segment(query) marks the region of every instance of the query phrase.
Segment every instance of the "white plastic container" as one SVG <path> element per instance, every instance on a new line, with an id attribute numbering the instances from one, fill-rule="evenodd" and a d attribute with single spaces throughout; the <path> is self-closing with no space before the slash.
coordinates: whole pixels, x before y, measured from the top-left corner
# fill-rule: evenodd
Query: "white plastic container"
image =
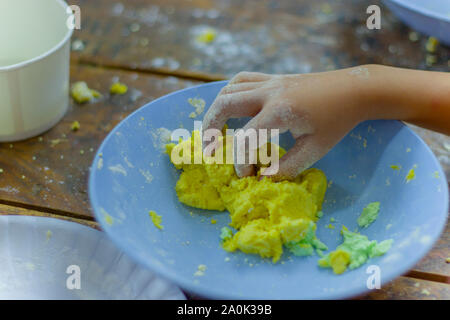
<path id="1" fill-rule="evenodd" d="M 39 134 L 51 128 L 62 118 L 67 110 L 69 97 L 70 38 L 73 30 L 69 27 L 67 22 L 71 14 L 70 10 L 65 2 L 61 0 L 0 0 L 0 142 L 22 140 Z"/>

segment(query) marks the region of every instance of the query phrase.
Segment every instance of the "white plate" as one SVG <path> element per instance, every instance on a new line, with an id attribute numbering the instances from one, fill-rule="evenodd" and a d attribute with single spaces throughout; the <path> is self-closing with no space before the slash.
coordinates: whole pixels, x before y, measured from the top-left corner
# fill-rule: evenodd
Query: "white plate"
<path id="1" fill-rule="evenodd" d="M 179 289 L 143 267 L 137 265 L 121 252 L 107 239 L 103 233 L 80 224 L 51 218 L 24 216 L 0 216 L 0 299 L 186 299 Z M 79 282 L 80 288 L 76 288 Z"/>

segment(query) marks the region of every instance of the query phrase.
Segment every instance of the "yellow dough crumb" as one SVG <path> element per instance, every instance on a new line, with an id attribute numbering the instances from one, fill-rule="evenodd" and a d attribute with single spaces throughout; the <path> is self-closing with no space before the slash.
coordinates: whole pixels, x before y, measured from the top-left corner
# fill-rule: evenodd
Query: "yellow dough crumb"
<path id="1" fill-rule="evenodd" d="M 52 233 L 49 229 L 46 233 L 46 241 L 49 241 L 52 236 Z"/>
<path id="2" fill-rule="evenodd" d="M 80 128 L 80 123 L 78 121 L 74 121 L 71 125 L 71 130 L 74 131 L 78 131 Z"/>
<path id="3" fill-rule="evenodd" d="M 439 42 L 437 38 L 433 37 L 429 37 L 426 43 L 426 48 L 427 52 L 431 53 L 435 53 L 439 44 Z"/>
<path id="4" fill-rule="evenodd" d="M 114 222 L 114 220 L 112 216 L 105 212 L 104 215 L 105 222 L 110 226 L 112 226 Z"/>
<path id="5" fill-rule="evenodd" d="M 329 263 L 326 263 L 324 259 L 319 260 L 319 266 L 324 267 L 331 266 L 335 274 L 341 274 L 346 271 L 347 267 L 347 266 L 350 262 L 350 254 L 347 252 L 343 250 L 337 250 L 335 251 L 330 253 L 329 259 Z"/>
<path id="6" fill-rule="evenodd" d="M 161 230 L 162 230 L 165 228 L 161 225 L 162 221 L 162 217 L 159 215 L 154 211 L 149 211 L 149 214 L 153 223 L 155 227 Z"/>
<path id="7" fill-rule="evenodd" d="M 91 89 L 87 86 L 86 82 L 82 81 L 78 81 L 80 82 L 76 82 L 72 85 L 71 94 L 74 100 L 78 103 L 85 103 L 91 101 L 95 98 L 97 98 L 101 96 L 101 95 L 98 91 Z"/>
<path id="8" fill-rule="evenodd" d="M 412 170 L 411 168 L 406 176 L 406 178 L 405 178 L 407 183 L 414 179 L 416 178 L 414 177 L 416 177 L 414 168 L 412 168 Z"/>
<path id="9" fill-rule="evenodd" d="M 214 41 L 216 39 L 217 33 L 214 29 L 210 28 L 209 28 L 205 30 L 200 34 L 196 37 L 197 41 L 198 41 L 202 43 L 210 43 Z"/>
<path id="10" fill-rule="evenodd" d="M 194 274 L 194 276 L 202 276 L 204 275 L 207 268 L 207 266 L 203 264 L 199 264 L 201 265 L 198 265 L 197 270 Z"/>
<path id="11" fill-rule="evenodd" d="M 124 84 L 119 82 L 116 82 L 112 84 L 110 88 L 110 93 L 113 94 L 117 94 L 121 95 L 126 93 L 128 91 L 128 87 Z"/>
<path id="12" fill-rule="evenodd" d="M 296 255 L 312 255 L 315 249 L 326 250 L 326 246 L 321 243 L 315 236 L 317 214 L 321 209 L 327 186 L 327 181 L 324 173 L 320 170 L 312 168 L 305 171 L 292 181 L 273 182 L 268 176 L 260 179 L 260 175 L 242 178 L 238 178 L 235 172 L 233 164 L 217 164 L 204 159 L 201 164 L 177 164 L 174 159 L 181 156 L 183 150 L 191 150 L 191 160 L 195 159 L 196 153 L 202 152 L 200 147 L 191 142 L 200 141 L 199 132 L 194 131 L 191 139 L 183 141 L 178 144 L 167 144 L 166 150 L 176 168 L 183 170 L 176 184 L 175 188 L 179 201 L 189 206 L 209 210 L 229 211 L 231 220 L 230 226 L 237 230 L 233 235 L 230 231 L 230 236 L 223 239 L 222 245 L 225 250 L 231 252 L 238 250 L 250 254 L 257 254 L 264 258 L 271 258 L 274 263 L 278 261 L 283 252 L 283 245 Z M 279 155 L 283 155 L 285 151 L 280 148 Z M 226 144 L 223 150 L 226 155 Z"/>

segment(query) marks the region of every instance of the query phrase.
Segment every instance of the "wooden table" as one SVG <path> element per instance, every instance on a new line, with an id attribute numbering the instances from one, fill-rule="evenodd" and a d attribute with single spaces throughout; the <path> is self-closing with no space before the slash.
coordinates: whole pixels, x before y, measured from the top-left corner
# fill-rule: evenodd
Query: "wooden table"
<path id="1" fill-rule="evenodd" d="M 95 151 L 111 129 L 134 110 L 156 98 L 173 91 L 209 81 L 225 79 L 242 70 L 260 71 L 271 73 L 300 73 L 324 71 L 367 63 L 375 63 L 422 69 L 448 71 L 450 64 L 450 49 L 440 45 L 434 55 L 437 61 L 434 65 L 427 64 L 426 37 L 413 33 L 382 6 L 382 30 L 369 30 L 365 27 L 366 7 L 374 1 L 348 0 L 323 1 L 319 0 L 265 0 L 251 1 L 191 0 L 140 0 L 117 2 L 106 0 L 79 0 L 69 2 L 80 6 L 82 27 L 74 33 L 71 63 L 71 82 L 82 80 L 104 95 L 98 102 L 81 105 L 71 102 L 69 112 L 59 124 L 43 135 L 22 142 L 0 144 L 0 210 L 1 214 L 49 216 L 72 221 L 99 228 L 93 217 L 87 194 L 87 179 L 90 165 Z M 361 299 L 450 299 L 450 264 L 446 263 L 446 258 L 450 257 L 450 224 L 431 252 L 409 272 L 378 290 L 374 291 Z M 450 138 L 418 128 L 414 128 L 432 148 L 450 178 Z M 218 35 L 211 44 L 196 42 L 196 35 L 207 27 L 214 27 Z M 130 88 L 124 96 L 112 96 L 108 94 L 110 84 L 118 78 Z M 71 123 L 76 120 L 81 123 L 81 129 L 75 132 L 71 131 Z"/>

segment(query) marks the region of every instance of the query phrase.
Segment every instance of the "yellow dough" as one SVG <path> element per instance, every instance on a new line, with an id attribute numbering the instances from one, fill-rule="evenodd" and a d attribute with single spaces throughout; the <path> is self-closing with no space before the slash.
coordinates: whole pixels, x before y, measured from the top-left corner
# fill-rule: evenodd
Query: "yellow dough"
<path id="1" fill-rule="evenodd" d="M 175 188 L 180 202 L 192 207 L 209 210 L 229 211 L 231 220 L 230 226 L 236 229 L 236 233 L 223 241 L 223 248 L 231 252 L 239 249 L 246 253 L 259 255 L 264 258 L 272 258 L 272 262 L 277 262 L 282 254 L 284 245 L 294 251 L 301 252 L 304 248 L 319 249 L 313 243 L 321 242 L 315 237 L 315 225 L 326 191 L 327 181 L 324 173 L 317 169 L 309 169 L 300 174 L 294 181 L 273 182 L 268 176 L 260 180 L 260 175 L 242 178 L 238 178 L 235 172 L 233 164 L 206 164 L 204 159 L 201 164 L 194 164 L 193 160 L 196 153 L 201 153 L 201 148 L 195 145 L 191 141 L 200 141 L 198 131 L 194 131 L 191 139 L 182 141 L 178 145 L 170 144 L 166 146 L 166 151 L 169 155 L 176 168 L 182 170 L 180 177 Z M 191 150 L 191 164 L 175 164 L 174 155 L 182 156 L 182 149 Z M 286 152 L 280 148 L 279 154 L 282 155 Z M 302 253 L 298 255 L 308 255 Z"/>

